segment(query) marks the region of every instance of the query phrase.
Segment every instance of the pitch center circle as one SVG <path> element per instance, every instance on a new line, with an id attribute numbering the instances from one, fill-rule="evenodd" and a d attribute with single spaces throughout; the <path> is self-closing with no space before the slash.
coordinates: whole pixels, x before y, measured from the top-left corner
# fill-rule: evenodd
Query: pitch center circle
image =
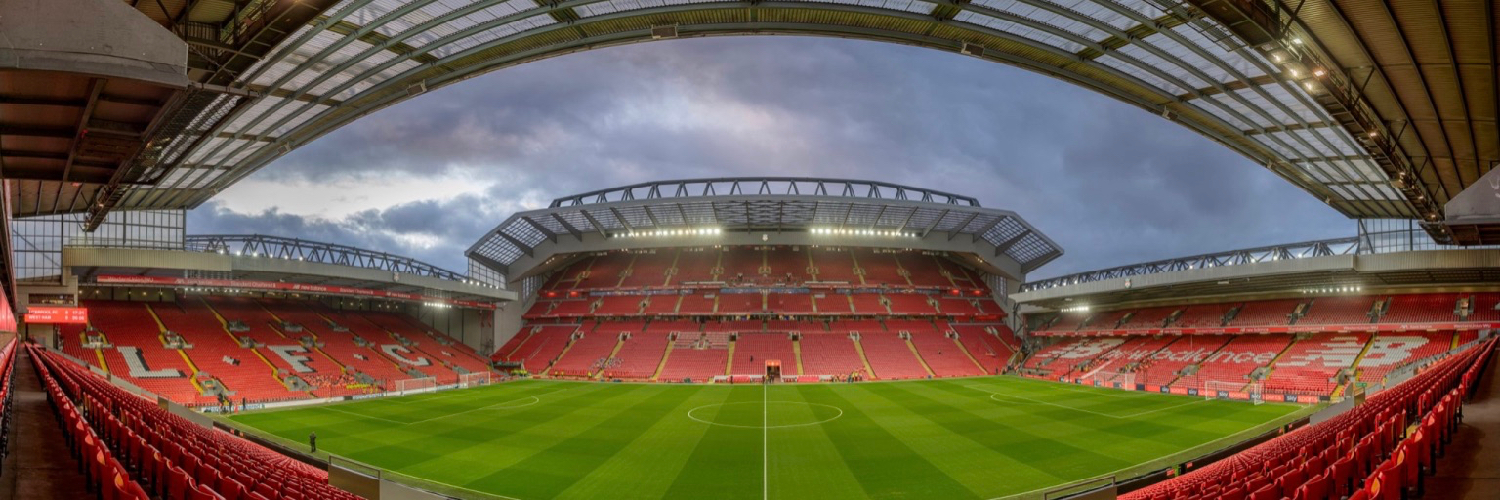
<path id="1" fill-rule="evenodd" d="M 688 418 L 704 424 L 737 428 L 762 429 L 792 428 L 823 424 L 837 419 L 843 416 L 843 410 L 837 406 L 799 401 L 745 401 L 741 402 L 717 403 L 700 406 L 687 411 Z"/>

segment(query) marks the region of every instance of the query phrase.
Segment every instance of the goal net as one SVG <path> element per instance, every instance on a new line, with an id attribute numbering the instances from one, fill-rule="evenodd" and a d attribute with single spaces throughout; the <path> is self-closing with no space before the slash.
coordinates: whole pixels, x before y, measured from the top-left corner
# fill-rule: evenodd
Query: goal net
<path id="1" fill-rule="evenodd" d="M 404 379 L 396 381 L 396 389 L 399 395 L 416 394 L 430 392 L 435 392 L 438 384 L 436 377 L 424 377 L 420 378 Z"/>
<path id="2" fill-rule="evenodd" d="M 1212 380 L 1203 382 L 1201 394 L 1205 399 L 1229 399 L 1248 400 L 1258 404 L 1263 402 L 1261 382 L 1257 381 L 1246 382 L 1242 381 L 1217 381 Z"/>
<path id="3" fill-rule="evenodd" d="M 460 375 L 459 382 L 459 387 L 465 388 L 484 385 L 487 385 L 491 382 L 490 373 L 486 372 L 474 372 Z"/>
<path id="4" fill-rule="evenodd" d="M 1099 371 L 1094 376 L 1095 386 L 1129 390 L 1135 390 L 1136 386 L 1135 378 L 1136 374 L 1132 372 L 1113 372 Z"/>

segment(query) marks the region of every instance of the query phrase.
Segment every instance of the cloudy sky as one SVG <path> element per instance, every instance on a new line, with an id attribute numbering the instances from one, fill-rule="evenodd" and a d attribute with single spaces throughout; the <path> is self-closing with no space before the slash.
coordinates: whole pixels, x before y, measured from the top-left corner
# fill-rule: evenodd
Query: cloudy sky
<path id="1" fill-rule="evenodd" d="M 961 55 L 881 43 L 801 37 L 737 37 L 667 41 L 596 50 L 513 67 L 446 87 L 368 116 L 287 155 L 190 213 L 190 233 L 265 233 L 358 245 L 408 255 L 454 270 L 465 270 L 463 249 L 514 211 L 543 207 L 553 198 L 572 193 L 651 180 L 731 176 L 810 176 L 882 180 L 973 195 L 985 206 L 1015 211 L 1064 247 L 1066 255 L 1033 274 L 1042 277 L 1210 251 L 1351 235 L 1354 224 L 1308 195 L 1233 152 L 1162 118 L 1059 80 Z"/>

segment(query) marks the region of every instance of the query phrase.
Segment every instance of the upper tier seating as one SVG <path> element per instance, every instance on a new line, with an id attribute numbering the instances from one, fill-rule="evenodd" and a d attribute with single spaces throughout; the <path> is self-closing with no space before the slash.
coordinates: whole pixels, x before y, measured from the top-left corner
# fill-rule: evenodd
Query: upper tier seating
<path id="1" fill-rule="evenodd" d="M 906 341 L 900 338 L 897 332 L 861 332 L 859 341 L 863 349 L 865 356 L 874 372 L 875 377 L 885 380 L 924 378 L 928 375 L 915 355 L 907 345 Z"/>
<path id="2" fill-rule="evenodd" d="M 1225 316 L 1237 304 L 1210 304 L 1206 305 L 1195 305 L 1186 307 L 1183 312 L 1171 326 L 1183 328 L 1214 327 L 1223 326 Z"/>
<path id="3" fill-rule="evenodd" d="M 828 376 L 836 376 L 843 377 L 856 372 L 863 372 L 864 367 L 852 340 L 845 333 L 812 333 L 803 335 L 799 343 L 801 348 L 803 368 L 803 375 Z"/>
<path id="4" fill-rule="evenodd" d="M 1454 313 L 1460 294 L 1455 293 L 1442 294 L 1400 295 L 1393 296 L 1385 314 L 1380 321 L 1384 323 L 1452 322 L 1460 320 L 1458 316 Z"/>
<path id="5" fill-rule="evenodd" d="M 1500 293 L 1480 293 L 1469 295 L 1473 298 L 1472 313 L 1466 318 L 1470 321 L 1486 321 L 1493 322 L 1500 321 Z"/>
<path id="6" fill-rule="evenodd" d="M 1321 297 L 1313 300 L 1306 313 L 1297 321 L 1297 325 L 1348 324 L 1372 323 L 1369 313 L 1377 299 L 1373 297 Z"/>
<path id="7" fill-rule="evenodd" d="M 911 286 L 948 288 L 953 287 L 954 283 L 942 274 L 942 268 L 938 266 L 936 257 L 919 253 L 904 253 L 896 255 L 899 266 L 907 272 L 907 278 L 911 281 Z"/>
<path id="8" fill-rule="evenodd" d="M 863 280 L 866 286 L 891 286 L 895 287 L 912 286 L 902 274 L 902 270 L 894 253 L 861 249 L 850 251 L 864 272 Z"/>
<path id="9" fill-rule="evenodd" d="M 663 286 L 667 278 L 667 270 L 671 268 L 678 252 L 676 250 L 665 249 L 633 254 L 633 260 L 627 269 L 629 274 L 623 278 L 619 285 L 622 288 L 636 288 L 659 287 Z"/>
<path id="10" fill-rule="evenodd" d="M 892 314 L 902 315 L 915 314 L 933 314 L 938 311 L 928 302 L 933 299 L 933 296 L 924 294 L 892 293 L 884 294 L 890 303 L 889 309 Z"/>
<path id="11" fill-rule="evenodd" d="M 1237 314 L 1227 325 L 1231 326 L 1283 326 L 1289 324 L 1289 317 L 1302 301 L 1298 300 L 1271 300 L 1269 301 L 1258 301 L 1245 303 Z"/>
<path id="12" fill-rule="evenodd" d="M 821 282 L 840 282 L 858 285 L 864 283 L 857 272 L 855 264 L 855 254 L 849 250 L 825 249 L 809 249 L 813 263 L 817 269 L 816 279 Z"/>
<path id="13" fill-rule="evenodd" d="M 677 259 L 676 268 L 677 272 L 667 284 L 672 285 L 679 285 L 687 283 L 714 281 L 717 275 L 712 271 L 718 267 L 720 258 L 723 252 L 713 249 L 680 249 Z"/>
<path id="14" fill-rule="evenodd" d="M 1159 328 L 1163 327 L 1167 318 L 1177 311 L 1183 308 L 1179 306 L 1169 306 L 1144 309 L 1136 311 L 1123 323 L 1118 327 L 1121 329 L 1138 329 Z"/>
<path id="15" fill-rule="evenodd" d="M 1068 332 L 1078 330 L 1079 326 L 1091 316 L 1087 313 L 1060 313 L 1056 318 L 1054 322 L 1043 329 L 1043 331 L 1060 332 Z"/>

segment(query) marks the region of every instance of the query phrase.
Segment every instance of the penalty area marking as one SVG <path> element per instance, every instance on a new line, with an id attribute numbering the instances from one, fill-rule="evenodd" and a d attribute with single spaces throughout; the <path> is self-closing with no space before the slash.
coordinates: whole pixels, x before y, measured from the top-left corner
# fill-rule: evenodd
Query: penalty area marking
<path id="1" fill-rule="evenodd" d="M 688 410 L 687 415 L 689 419 L 702 423 L 710 425 L 749 429 L 769 429 L 802 427 L 823 424 L 837 419 L 843 416 L 844 412 L 840 407 L 824 404 L 799 401 L 765 401 L 761 402 L 747 401 L 742 402 L 716 403 L 701 406 Z M 764 411 L 767 415 L 763 415 L 763 425 L 759 426 L 718 423 L 695 417 L 694 412 L 708 408 L 735 405 L 755 404 L 760 402 L 767 407 Z M 831 408 L 839 412 L 832 417 L 813 422 L 772 426 L 768 425 L 768 405 L 777 403 L 798 404 Z"/>

